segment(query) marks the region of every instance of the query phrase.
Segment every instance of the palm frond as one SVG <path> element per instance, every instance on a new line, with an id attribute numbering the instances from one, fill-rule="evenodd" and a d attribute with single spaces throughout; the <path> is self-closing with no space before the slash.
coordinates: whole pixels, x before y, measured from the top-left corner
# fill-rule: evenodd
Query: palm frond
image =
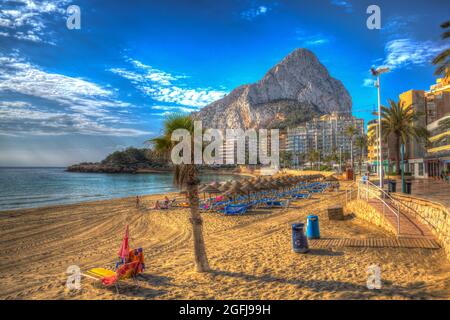
<path id="1" fill-rule="evenodd" d="M 444 63 L 450 56 L 450 48 L 448 49 L 446 49 L 438 54 L 432 61 L 433 64 L 436 65 Z"/>
<path id="2" fill-rule="evenodd" d="M 439 26 L 444 29 L 445 29 L 449 27 L 450 27 L 450 20 L 444 22 Z"/>

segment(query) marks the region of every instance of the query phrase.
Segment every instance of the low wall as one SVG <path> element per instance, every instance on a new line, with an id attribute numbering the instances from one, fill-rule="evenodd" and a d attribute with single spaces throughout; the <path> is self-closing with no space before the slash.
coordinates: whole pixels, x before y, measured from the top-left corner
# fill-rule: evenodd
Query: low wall
<path id="1" fill-rule="evenodd" d="M 354 213 L 357 217 L 377 226 L 394 235 L 396 235 L 396 230 L 394 226 L 386 220 L 384 216 L 373 207 L 364 200 L 352 200 L 347 203 L 345 207 L 346 214 Z"/>
<path id="2" fill-rule="evenodd" d="M 336 174 L 335 173 L 334 171 L 322 171 L 308 170 L 304 170 L 286 169 L 282 169 L 281 172 L 285 174 L 294 175 L 313 175 L 320 174 L 326 177 Z"/>
<path id="3" fill-rule="evenodd" d="M 431 201 L 411 196 L 402 195 L 393 193 L 392 196 L 401 203 L 402 207 L 401 209 L 406 211 L 424 224 L 427 225 L 446 253 L 447 258 L 450 260 L 450 213 L 447 207 L 441 204 Z"/>

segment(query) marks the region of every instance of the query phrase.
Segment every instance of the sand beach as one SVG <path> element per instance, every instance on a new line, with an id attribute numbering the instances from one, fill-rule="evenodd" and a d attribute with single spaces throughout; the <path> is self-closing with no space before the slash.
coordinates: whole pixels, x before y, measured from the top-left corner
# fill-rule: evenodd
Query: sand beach
<path id="1" fill-rule="evenodd" d="M 450 265 L 441 250 L 385 248 L 358 248 L 344 247 L 312 248 L 308 254 L 294 253 L 291 248 L 291 223 L 305 221 L 307 214 L 318 214 L 322 238 L 355 238 L 386 237 L 383 231 L 356 218 L 350 218 L 344 221 L 327 221 L 326 208 L 339 200 L 336 192 L 316 194 L 312 199 L 294 201 L 289 209 L 262 209 L 244 216 L 227 216 L 217 213 L 202 213 L 204 220 L 204 233 L 208 256 L 212 271 L 203 275 L 194 272 L 191 228 L 188 209 L 149 210 L 154 199 L 162 199 L 162 195 L 144 196 L 140 210 L 136 208 L 134 197 L 69 205 L 1 212 L 0 227 L 0 299 L 304 299 L 450 299 Z M 71 265 L 77 265 L 84 271 L 94 267 L 112 267 L 127 223 L 130 228 L 130 247 L 143 247 L 147 271 L 140 277 L 140 287 L 125 284 L 118 293 L 114 289 L 95 285 L 91 279 L 82 278 L 80 291 L 70 291 L 66 288 L 67 268 Z M 377 264 L 381 267 L 382 289 L 370 291 L 367 287 L 367 266 Z"/>

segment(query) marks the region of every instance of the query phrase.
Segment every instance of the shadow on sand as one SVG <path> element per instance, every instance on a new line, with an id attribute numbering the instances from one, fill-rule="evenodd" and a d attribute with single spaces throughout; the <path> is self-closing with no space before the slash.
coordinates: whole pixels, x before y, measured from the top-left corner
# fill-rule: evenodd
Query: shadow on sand
<path id="1" fill-rule="evenodd" d="M 214 276 L 241 278 L 243 282 L 252 281 L 293 285 L 299 288 L 307 288 L 318 293 L 322 292 L 341 293 L 335 296 L 338 299 L 365 299 L 393 297 L 397 298 L 400 297 L 406 299 L 418 299 L 443 298 L 447 297 L 445 292 L 427 292 L 420 282 L 409 284 L 406 286 L 395 285 L 389 282 L 382 283 L 382 289 L 368 289 L 366 285 L 348 282 L 332 280 L 303 279 L 299 278 L 286 278 L 273 276 L 269 274 L 263 275 L 253 275 L 240 272 L 235 272 L 219 270 L 212 270 L 211 273 Z"/>
<path id="2" fill-rule="evenodd" d="M 332 251 L 328 249 L 320 249 L 310 248 L 310 249 L 307 254 L 309 255 L 326 256 L 341 256 L 345 254 L 342 252 L 338 252 Z"/>
<path id="3" fill-rule="evenodd" d="M 139 285 L 134 284 L 132 281 L 128 281 L 124 284 L 121 284 L 119 288 L 119 295 L 125 295 L 131 297 L 142 297 L 147 299 L 151 299 L 165 294 L 168 292 L 165 290 L 151 288 L 154 287 L 165 287 L 172 286 L 171 282 L 172 278 L 167 277 L 163 276 L 159 276 L 150 274 L 142 274 L 137 277 Z M 109 289 L 114 290 L 117 290 L 113 287 Z"/>

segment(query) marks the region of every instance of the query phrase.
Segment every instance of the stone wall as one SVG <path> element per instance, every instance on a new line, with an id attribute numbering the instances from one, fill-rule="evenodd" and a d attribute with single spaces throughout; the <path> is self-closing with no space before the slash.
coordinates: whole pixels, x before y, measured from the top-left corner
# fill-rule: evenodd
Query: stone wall
<path id="1" fill-rule="evenodd" d="M 397 200 L 402 204 L 401 209 L 404 210 L 411 215 L 424 224 L 428 226 L 431 231 L 445 251 L 448 258 L 450 261 L 450 213 L 448 208 L 438 203 L 415 197 L 397 194 L 393 194 L 393 198 Z"/>
<path id="2" fill-rule="evenodd" d="M 353 200 L 346 203 L 345 210 L 346 214 L 354 213 L 357 217 L 377 226 L 394 235 L 396 235 L 396 231 L 394 226 L 387 221 L 384 216 L 373 207 L 364 200 Z"/>

